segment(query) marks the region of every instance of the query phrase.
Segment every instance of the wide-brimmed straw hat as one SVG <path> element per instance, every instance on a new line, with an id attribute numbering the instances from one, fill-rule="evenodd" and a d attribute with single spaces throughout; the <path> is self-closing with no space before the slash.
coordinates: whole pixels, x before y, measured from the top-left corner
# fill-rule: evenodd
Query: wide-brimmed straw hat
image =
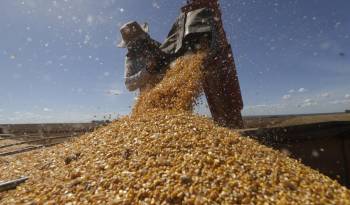
<path id="1" fill-rule="evenodd" d="M 134 21 L 124 24 L 120 29 L 120 31 L 122 36 L 122 40 L 117 46 L 121 48 L 123 48 L 127 47 L 128 44 L 137 40 L 141 38 L 144 38 L 148 36 L 148 24 L 146 23 L 142 25 L 142 26 L 135 21 Z"/>

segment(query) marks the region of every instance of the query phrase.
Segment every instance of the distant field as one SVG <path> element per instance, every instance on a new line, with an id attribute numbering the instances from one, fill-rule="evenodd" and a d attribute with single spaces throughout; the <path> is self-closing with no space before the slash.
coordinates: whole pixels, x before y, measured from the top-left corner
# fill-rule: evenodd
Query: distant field
<path id="1" fill-rule="evenodd" d="M 267 116 L 248 116 L 244 117 L 245 124 L 246 128 L 271 127 L 286 126 L 308 124 L 324 122 L 337 121 L 350 121 L 350 113 L 332 113 L 328 114 L 293 115 Z M 64 134 L 70 134 L 75 132 L 79 133 L 92 131 L 95 128 L 102 124 L 100 123 L 63 123 L 59 124 L 26 124 L 0 125 L 0 133 L 9 133 L 19 135 L 28 134 L 41 135 Z"/>
<path id="2" fill-rule="evenodd" d="M 271 127 L 288 126 L 297 125 L 308 124 L 325 122 L 336 121 L 350 121 L 350 113 L 335 113 L 333 114 L 321 114 L 301 115 L 297 115 L 275 116 L 263 116 L 245 117 L 244 119 L 246 126 L 246 128 L 267 127 Z"/>

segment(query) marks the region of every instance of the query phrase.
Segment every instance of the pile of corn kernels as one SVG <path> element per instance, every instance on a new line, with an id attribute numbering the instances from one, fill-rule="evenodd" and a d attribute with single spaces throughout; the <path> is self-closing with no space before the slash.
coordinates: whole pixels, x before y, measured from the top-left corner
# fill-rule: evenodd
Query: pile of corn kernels
<path id="1" fill-rule="evenodd" d="M 137 117 L 141 115 L 148 114 L 152 110 L 160 110 L 164 111 L 168 110 L 183 111 L 192 111 L 194 105 L 201 92 L 201 83 L 203 76 L 202 68 L 204 59 L 207 56 L 205 51 L 196 54 L 189 54 L 184 57 L 177 60 L 172 68 L 168 70 L 163 80 L 154 88 L 148 92 L 142 93 L 133 109 L 132 117 L 133 116 Z"/>
<path id="2" fill-rule="evenodd" d="M 152 103 L 142 105 L 130 116 L 123 117 L 109 125 L 69 143 L 47 149 L 0 159 L 0 181 L 12 179 L 25 175 L 31 178 L 15 190 L 0 194 L 0 204 L 150 204 L 350 204 L 350 191 L 329 178 L 309 168 L 279 152 L 260 144 L 252 139 L 241 137 L 237 132 L 217 126 L 209 119 L 194 115 L 190 112 L 194 99 L 199 93 L 197 84 L 189 81 L 197 81 L 201 76 L 194 76 L 191 70 L 201 70 L 202 54 L 179 60 L 173 69 L 183 68 L 177 72 L 169 72 L 161 84 L 157 85 L 159 96 L 169 97 L 168 93 L 163 93 L 159 87 L 169 85 L 168 80 L 177 81 L 178 90 L 193 89 L 192 95 L 183 98 L 188 102 L 181 102 L 174 99 L 165 100 L 160 97 L 155 99 L 180 107 L 174 109 L 160 105 L 161 110 Z M 179 91 L 174 91 L 172 97 L 181 95 Z M 155 102 L 151 94 L 146 100 Z M 192 73 L 191 78 L 185 73 Z M 194 83 L 189 86 L 184 83 Z"/>

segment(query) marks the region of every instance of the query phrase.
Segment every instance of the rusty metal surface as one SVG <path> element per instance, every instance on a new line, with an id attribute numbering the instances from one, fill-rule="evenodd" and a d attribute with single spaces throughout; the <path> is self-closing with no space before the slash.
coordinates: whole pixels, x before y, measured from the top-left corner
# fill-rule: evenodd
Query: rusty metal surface
<path id="1" fill-rule="evenodd" d="M 264 128 L 259 128 L 253 129 L 241 130 L 241 133 L 245 136 L 250 136 L 256 139 L 261 142 L 266 143 L 281 143 L 285 144 L 299 142 L 303 142 L 323 138 L 327 138 L 331 136 L 337 136 L 342 133 L 350 133 L 350 122 L 346 121 L 331 121 L 327 122 L 317 123 L 298 125 L 287 126 Z"/>
<path id="2" fill-rule="evenodd" d="M 214 121 L 223 126 L 231 128 L 243 128 L 243 122 L 241 114 L 241 110 L 243 109 L 243 101 L 237 73 L 232 50 L 231 46 L 228 41 L 223 25 L 221 12 L 219 2 L 218 0 L 190 0 L 187 5 L 182 8 L 182 11 L 186 13 L 190 11 L 205 7 L 210 8 L 214 12 L 215 26 L 219 36 L 219 49 L 210 56 L 208 57 L 209 61 L 207 67 L 208 67 L 207 74 L 204 80 L 203 85 L 204 91 L 208 101 L 209 108 L 212 114 Z"/>
<path id="3" fill-rule="evenodd" d="M 342 122 L 336 121 L 310 124 L 278 127 L 242 130 L 239 132 L 244 136 L 251 137 L 268 146 L 272 147 L 290 155 L 290 157 L 294 158 L 328 176 L 345 186 L 350 187 L 350 122 L 346 121 Z"/>
<path id="4" fill-rule="evenodd" d="M 344 137 L 343 135 L 342 137 L 344 141 L 343 142 L 344 158 L 344 159 L 346 163 L 346 168 L 345 166 L 346 171 L 348 174 L 346 178 L 348 186 L 349 188 L 350 186 L 350 133 L 344 133 Z"/>

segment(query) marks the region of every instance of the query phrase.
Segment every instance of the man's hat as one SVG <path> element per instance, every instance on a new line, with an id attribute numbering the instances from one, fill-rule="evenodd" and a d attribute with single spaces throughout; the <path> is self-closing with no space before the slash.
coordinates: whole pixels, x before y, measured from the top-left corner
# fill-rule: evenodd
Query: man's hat
<path id="1" fill-rule="evenodd" d="M 142 26 L 137 23 L 136 21 L 132 21 L 125 24 L 120 28 L 120 31 L 122 36 L 122 40 L 117 46 L 121 48 L 126 48 L 129 43 L 134 41 L 148 36 L 148 24 L 146 23 L 143 25 Z"/>

